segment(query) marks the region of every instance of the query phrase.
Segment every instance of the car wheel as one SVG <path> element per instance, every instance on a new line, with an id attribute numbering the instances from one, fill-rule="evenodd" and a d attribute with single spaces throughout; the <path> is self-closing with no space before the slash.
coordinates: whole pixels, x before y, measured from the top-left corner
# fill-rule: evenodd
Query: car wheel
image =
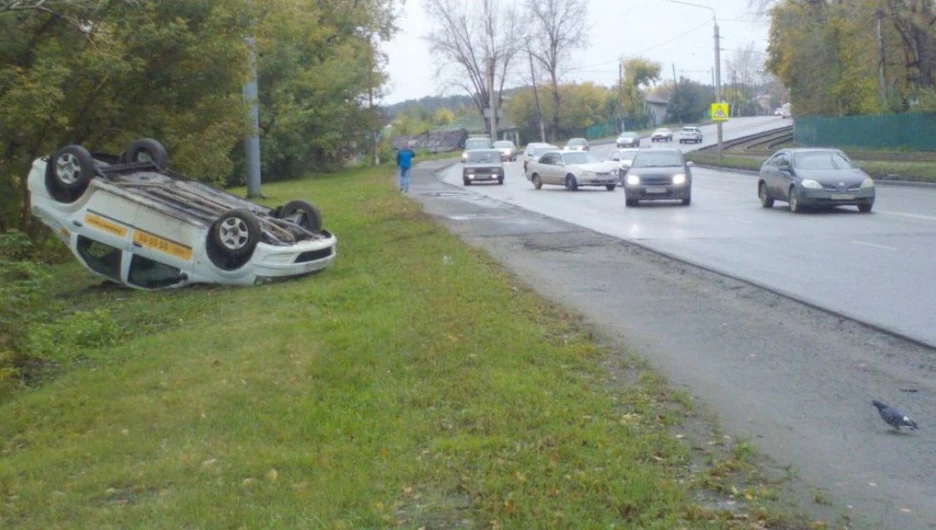
<path id="1" fill-rule="evenodd" d="M 607 184 L 606 187 L 607 191 L 611 191 L 613 192 L 615 190 L 616 186 L 615 184 Z"/>
<path id="2" fill-rule="evenodd" d="M 795 186 L 791 186 L 789 190 L 789 207 L 791 212 L 796 213 L 802 213 L 802 208 L 800 204 Z"/>
<path id="3" fill-rule="evenodd" d="M 691 196 L 685 197 L 687 198 L 682 199 L 682 205 L 685 206 L 689 206 L 691 203 Z"/>
<path id="4" fill-rule="evenodd" d="M 503 185 L 504 183 L 504 178 L 502 177 L 498 179 L 498 185 Z"/>
<path id="5" fill-rule="evenodd" d="M 132 142 L 125 155 L 126 161 L 130 163 L 151 162 L 160 168 L 167 168 L 168 160 L 168 154 L 165 147 L 159 141 L 149 138 L 143 138 Z"/>
<path id="6" fill-rule="evenodd" d="M 318 232 L 322 230 L 323 223 L 321 211 L 309 202 L 302 200 L 293 200 L 286 203 L 280 211 L 280 218 L 291 221 L 305 229 L 311 232 Z"/>
<path id="7" fill-rule="evenodd" d="M 567 189 L 571 191 L 576 191 L 578 188 L 578 184 L 573 174 L 567 175 L 565 184 Z"/>
<path id="8" fill-rule="evenodd" d="M 212 225 L 210 235 L 216 246 L 224 253 L 233 257 L 241 257 L 251 255 L 259 242 L 261 233 L 261 227 L 256 217 L 248 209 L 233 209 L 226 212 Z"/>
<path id="9" fill-rule="evenodd" d="M 758 186 L 758 197 L 763 208 L 772 208 L 775 200 L 768 195 L 766 186 L 765 182 L 761 181 Z"/>
<path id="10" fill-rule="evenodd" d="M 634 199 L 626 199 L 625 202 L 626 207 L 635 207 L 639 205 L 639 204 L 638 200 Z"/>
<path id="11" fill-rule="evenodd" d="M 463 182 L 464 186 L 469 186 L 471 185 L 471 181 L 470 180 L 466 178 L 467 179 L 463 179 Z"/>
<path id="12" fill-rule="evenodd" d="M 57 151 L 48 165 L 46 183 L 48 191 L 54 195 L 60 190 L 72 195 L 79 195 L 84 192 L 96 172 L 94 160 L 91 154 L 83 147 L 79 145 L 66 145 Z"/>
<path id="13" fill-rule="evenodd" d="M 537 174 L 533 174 L 532 177 L 532 181 L 533 185 L 536 190 L 540 190 L 541 189 L 543 184 L 542 183 L 540 176 Z"/>
<path id="14" fill-rule="evenodd" d="M 873 205 L 873 202 L 869 202 L 867 203 L 860 204 L 859 203 L 858 208 L 859 213 L 870 213 L 872 209 Z"/>

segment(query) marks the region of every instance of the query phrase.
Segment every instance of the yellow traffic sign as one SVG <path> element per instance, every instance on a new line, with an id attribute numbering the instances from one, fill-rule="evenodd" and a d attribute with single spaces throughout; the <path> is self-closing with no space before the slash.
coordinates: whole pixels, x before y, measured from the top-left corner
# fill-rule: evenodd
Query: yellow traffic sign
<path id="1" fill-rule="evenodd" d="M 711 119 L 716 122 L 723 121 L 727 121 L 729 118 L 729 107 L 727 103 L 711 103 Z"/>

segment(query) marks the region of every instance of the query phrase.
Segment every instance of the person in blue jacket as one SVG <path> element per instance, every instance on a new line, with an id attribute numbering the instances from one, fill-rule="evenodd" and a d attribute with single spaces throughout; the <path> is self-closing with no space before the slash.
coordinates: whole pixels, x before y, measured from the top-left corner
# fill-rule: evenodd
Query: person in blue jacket
<path id="1" fill-rule="evenodd" d="M 405 193 L 409 191 L 409 172 L 412 166 L 413 160 L 416 156 L 413 150 L 408 145 L 397 151 L 396 162 L 400 169 L 399 180 L 399 190 Z"/>

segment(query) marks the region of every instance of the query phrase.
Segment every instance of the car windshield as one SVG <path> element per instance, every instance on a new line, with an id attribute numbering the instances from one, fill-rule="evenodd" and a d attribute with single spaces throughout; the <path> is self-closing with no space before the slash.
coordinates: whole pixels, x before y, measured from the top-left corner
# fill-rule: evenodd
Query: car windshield
<path id="1" fill-rule="evenodd" d="M 682 129 L 682 132 L 687 132 L 689 133 L 696 132 L 696 129 L 692 127 L 686 127 Z"/>
<path id="2" fill-rule="evenodd" d="M 465 146 L 466 150 L 481 149 L 487 149 L 491 147 L 490 140 L 485 138 L 470 138 L 466 140 Z"/>
<path id="3" fill-rule="evenodd" d="M 498 141 L 493 144 L 493 147 L 501 149 L 506 148 L 514 148 L 514 144 L 512 142 L 506 141 Z"/>
<path id="4" fill-rule="evenodd" d="M 616 155 L 618 160 L 633 160 L 637 153 L 637 151 L 627 151 L 621 150 L 623 151 L 619 151 L 612 153 L 612 157 Z"/>
<path id="5" fill-rule="evenodd" d="M 571 138 L 567 143 L 567 145 L 574 146 L 584 145 L 587 143 L 585 139 L 581 138 Z"/>
<path id="6" fill-rule="evenodd" d="M 468 151 L 467 162 L 470 163 L 500 163 L 500 152 L 491 150 L 474 150 L 472 151 Z"/>
<path id="7" fill-rule="evenodd" d="M 539 156 L 546 152 L 556 150 L 556 146 L 546 146 L 544 147 L 538 147 L 534 148 L 532 154 L 534 157 Z"/>
<path id="8" fill-rule="evenodd" d="M 564 162 L 567 164 L 579 164 L 592 163 L 597 161 L 594 156 L 587 152 L 570 152 L 563 155 Z"/>
<path id="9" fill-rule="evenodd" d="M 631 139 L 637 136 L 633 133 L 623 133 L 618 137 L 621 139 Z"/>
<path id="10" fill-rule="evenodd" d="M 822 151 L 818 152 L 811 152 L 799 153 L 795 155 L 794 164 L 797 169 L 814 170 L 847 169 L 854 168 L 854 165 L 840 153 L 835 151 Z"/>
<path id="11" fill-rule="evenodd" d="M 664 128 L 660 128 L 655 131 L 655 132 L 660 133 L 668 133 L 671 131 L 668 129 Z"/>
<path id="12" fill-rule="evenodd" d="M 631 167 L 637 168 L 642 167 L 668 167 L 683 166 L 683 159 L 680 151 L 651 151 L 640 152 L 635 158 Z"/>

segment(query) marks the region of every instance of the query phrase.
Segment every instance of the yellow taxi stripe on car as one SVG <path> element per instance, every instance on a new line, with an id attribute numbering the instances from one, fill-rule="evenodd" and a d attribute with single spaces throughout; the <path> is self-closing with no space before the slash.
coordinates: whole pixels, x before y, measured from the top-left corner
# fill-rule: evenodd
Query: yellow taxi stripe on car
<path id="1" fill-rule="evenodd" d="M 133 242 L 145 248 L 161 252 L 185 260 L 190 260 L 193 253 L 192 248 L 166 239 L 144 231 L 135 230 L 133 236 Z"/>
<path id="2" fill-rule="evenodd" d="M 122 237 L 126 236 L 128 232 L 128 228 L 124 226 L 98 215 L 90 213 L 87 213 L 84 220 L 86 224 L 99 230 Z"/>

